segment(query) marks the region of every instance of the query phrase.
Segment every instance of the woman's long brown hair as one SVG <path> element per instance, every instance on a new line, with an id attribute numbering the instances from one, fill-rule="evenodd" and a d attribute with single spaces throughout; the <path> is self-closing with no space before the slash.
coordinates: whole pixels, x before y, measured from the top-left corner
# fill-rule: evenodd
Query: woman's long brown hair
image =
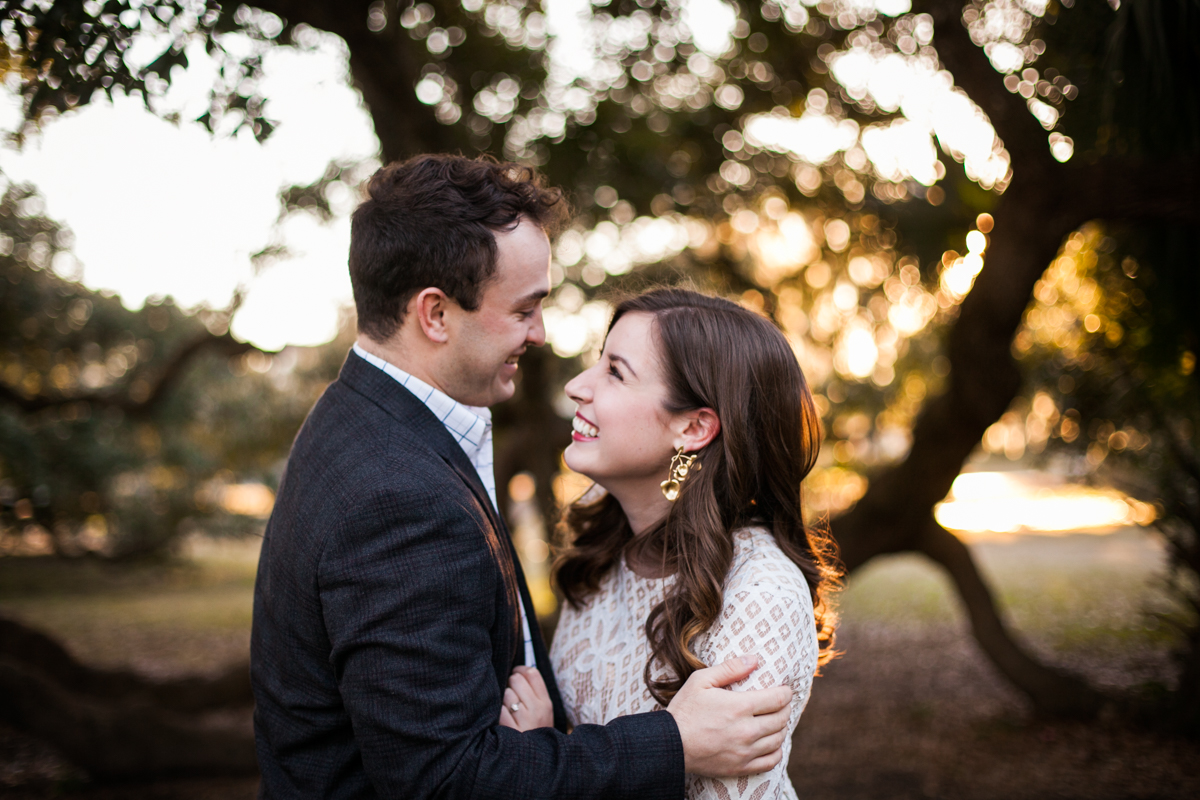
<path id="1" fill-rule="evenodd" d="M 635 541 L 620 504 L 610 494 L 569 508 L 563 522 L 569 545 L 556 564 L 557 582 L 568 602 L 577 607 L 599 588 L 601 580 L 627 548 L 661 557 L 664 569 L 677 575 L 675 584 L 646 620 L 646 632 L 652 651 L 643 676 L 652 696 L 665 707 L 693 672 L 705 666 L 690 650 L 691 643 L 714 624 L 723 606 L 723 585 L 733 558 L 733 532 L 752 523 L 769 528 L 782 551 L 801 569 L 808 583 L 814 605 L 821 664 L 832 658 L 836 617 L 828 598 L 842 576 L 835 544 L 827 532 L 807 526 L 802 517 L 801 481 L 814 466 L 821 441 L 820 419 L 805 378 L 784 336 L 770 321 L 726 300 L 680 289 L 658 289 L 620 303 L 608 330 L 626 313 L 651 314 L 667 391 L 666 410 L 674 414 L 709 407 L 722 423 L 718 435 L 696 454 L 704 468 L 689 475 L 665 519 Z M 668 668 L 662 680 L 653 679 L 651 666 L 656 661 Z"/>

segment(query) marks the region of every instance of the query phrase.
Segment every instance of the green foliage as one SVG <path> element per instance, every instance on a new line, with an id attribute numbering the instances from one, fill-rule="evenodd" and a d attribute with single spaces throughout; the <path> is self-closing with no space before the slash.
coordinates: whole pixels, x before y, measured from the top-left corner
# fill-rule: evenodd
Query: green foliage
<path id="1" fill-rule="evenodd" d="M 239 6 L 210 1 L 126 2 L 119 0 L 71 0 L 56 3 L 0 2 L 0 31 L 4 32 L 0 53 L 23 77 L 24 115 L 28 124 L 38 124 L 53 113 L 62 113 L 91 103 L 97 91 L 112 99 L 114 92 L 141 93 L 148 110 L 170 115 L 170 111 L 154 104 L 170 86 L 175 68 L 188 68 L 187 44 L 199 40 L 220 65 L 220 73 L 211 93 L 211 108 L 197 120 L 212 132 L 232 112 L 231 134 L 246 126 L 261 142 L 271 134 L 275 124 L 264 116 L 264 98 L 255 90 L 262 71 L 262 47 L 288 31 L 278 17 Z M 158 55 L 142 66 L 132 61 L 130 51 L 136 41 L 150 37 L 166 45 Z M 251 46 L 229 47 L 223 35 L 235 32 Z"/>
<path id="2" fill-rule="evenodd" d="M 8 186 L 0 206 L 0 324 L 0 550 L 50 544 L 59 554 L 72 555 L 93 551 L 116 558 L 161 549 L 192 525 L 217 533 L 252 530 L 260 523 L 252 518 L 229 513 L 224 492 L 227 485 L 251 480 L 274 488 L 290 442 L 306 412 L 337 369 L 324 351 L 288 352 L 274 359 L 224 336 L 227 314 L 204 309 L 187 312 L 168 299 L 148 302 L 140 311 L 126 310 L 118 298 L 60 277 L 51 267 L 70 234 L 40 213 L 41 200 L 28 186 Z"/>

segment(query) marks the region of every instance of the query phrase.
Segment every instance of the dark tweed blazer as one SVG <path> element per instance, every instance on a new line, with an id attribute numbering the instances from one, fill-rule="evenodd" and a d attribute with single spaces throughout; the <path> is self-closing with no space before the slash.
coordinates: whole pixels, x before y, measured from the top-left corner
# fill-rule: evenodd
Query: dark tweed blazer
<path id="1" fill-rule="evenodd" d="M 426 406 L 389 376 L 351 352 L 338 378 L 318 401 L 295 441 L 265 537 L 255 586 L 251 670 L 256 703 L 255 728 L 263 798 L 682 798 L 683 748 L 672 715 L 662 712 L 625 717 L 605 726 L 583 725 L 566 735 L 566 719 L 543 639 L 532 624 L 535 655 L 555 705 L 555 727 L 522 733 L 497 725 L 502 694 L 512 667 L 523 661 L 517 602 L 536 620 L 525 582 L 506 531 L 465 453 Z"/>

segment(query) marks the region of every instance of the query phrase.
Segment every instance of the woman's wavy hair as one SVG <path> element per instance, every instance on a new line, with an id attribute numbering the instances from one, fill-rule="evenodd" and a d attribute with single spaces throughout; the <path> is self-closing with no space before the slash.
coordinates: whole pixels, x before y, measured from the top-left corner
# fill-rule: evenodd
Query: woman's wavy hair
<path id="1" fill-rule="evenodd" d="M 821 665 L 833 657 L 836 617 L 828 596 L 838 586 L 842 572 L 835 544 L 827 531 L 807 526 L 803 520 L 801 483 L 815 463 L 822 438 L 818 411 L 795 356 L 780 330 L 768 320 L 726 300 L 680 289 L 660 289 L 620 302 L 608 330 L 627 313 L 651 314 L 668 393 L 664 408 L 672 414 L 710 407 L 721 422 L 719 434 L 696 454 L 703 468 L 690 474 L 664 520 L 638 541 L 640 552 L 662 554 L 663 568 L 678 576 L 664 600 L 651 611 L 645 626 L 652 653 L 644 671 L 644 680 L 654 698 L 665 707 L 693 672 L 705 666 L 690 650 L 691 643 L 714 624 L 723 606 L 723 585 L 733 558 L 733 532 L 752 523 L 771 530 L 780 548 L 804 573 L 814 602 Z M 592 501 L 590 493 L 567 510 L 561 527 L 568 546 L 556 562 L 557 582 L 568 602 L 578 608 L 632 543 L 632 532 L 618 502 L 607 493 Z M 651 666 L 656 660 L 668 668 L 662 680 L 653 679 Z"/>

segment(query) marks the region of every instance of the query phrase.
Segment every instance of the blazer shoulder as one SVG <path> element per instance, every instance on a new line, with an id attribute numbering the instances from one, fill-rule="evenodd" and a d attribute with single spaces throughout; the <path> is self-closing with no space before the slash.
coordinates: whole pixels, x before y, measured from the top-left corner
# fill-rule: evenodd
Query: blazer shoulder
<path id="1" fill-rule="evenodd" d="M 399 508 L 446 506 L 446 513 L 452 513 L 456 498 L 468 509 L 474 496 L 462 478 L 416 426 L 407 424 L 354 390 L 335 381 L 317 402 L 297 437 L 289 457 L 276 505 L 278 512 L 290 511 L 317 519 L 337 519 L 345 521 L 361 517 L 364 508 L 387 506 Z"/>
<path id="2" fill-rule="evenodd" d="M 382 407 L 375 401 L 340 380 L 331 384 L 317 401 L 301 429 L 296 443 L 309 447 L 318 442 L 324 442 L 327 447 L 354 453 L 358 458 L 371 457 L 388 460 L 441 460 L 428 440 L 427 431 L 421 426 Z"/>

